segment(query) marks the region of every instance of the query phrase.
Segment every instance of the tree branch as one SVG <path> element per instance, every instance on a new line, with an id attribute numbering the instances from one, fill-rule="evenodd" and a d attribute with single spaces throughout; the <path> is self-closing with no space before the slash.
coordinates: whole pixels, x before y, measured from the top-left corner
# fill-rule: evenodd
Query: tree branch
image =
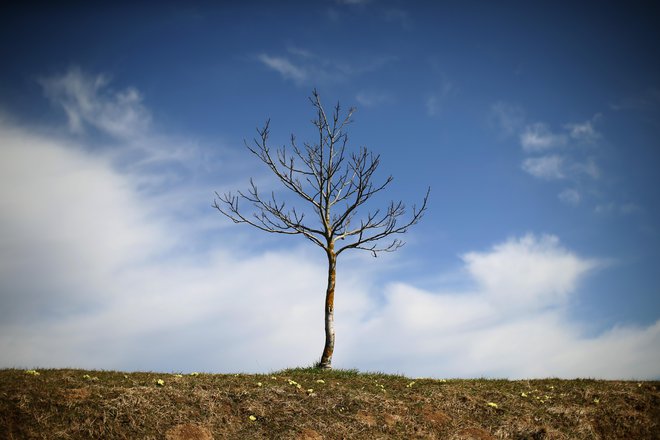
<path id="1" fill-rule="evenodd" d="M 364 146 L 348 157 L 346 153 L 348 138 L 345 128 L 352 122 L 353 107 L 342 118 L 339 103 L 335 106 L 331 115 L 326 114 L 317 91 L 313 90 L 310 100 L 316 111 L 316 118 L 312 122 L 318 130 L 318 144 L 304 142 L 302 148 L 297 144 L 295 136 L 291 134 L 289 151 L 285 146 L 272 151 L 268 143 L 270 132 L 270 119 L 257 132 L 252 144 L 245 143 L 246 148 L 263 162 L 285 187 L 310 206 L 315 215 L 311 220 L 321 223 L 316 226 L 308 223 L 304 213 L 293 208 L 289 209 L 284 202 L 278 202 L 273 191 L 268 198 L 263 198 L 252 178 L 247 194 L 239 191 L 236 196 L 228 193 L 221 196 L 217 193 L 212 206 L 235 223 L 245 223 L 266 232 L 291 235 L 300 234 L 326 250 L 333 249 L 337 240 L 351 241 L 336 252 L 336 256 L 348 249 L 368 250 L 375 256 L 380 252 L 391 252 L 405 244 L 398 237 L 385 244 L 379 242 L 393 235 L 401 234 L 420 221 L 426 210 L 430 188 L 426 193 L 419 209 L 413 206 L 411 218 L 404 222 L 405 208 L 403 202 L 392 203 L 384 210 L 368 211 L 355 227 L 351 228 L 355 223 L 359 211 L 373 196 L 386 188 L 394 180 L 389 175 L 381 184 L 374 184 L 373 179 L 380 162 L 380 156 L 372 154 Z M 250 214 L 244 214 L 241 200 L 251 205 L 254 211 Z"/>

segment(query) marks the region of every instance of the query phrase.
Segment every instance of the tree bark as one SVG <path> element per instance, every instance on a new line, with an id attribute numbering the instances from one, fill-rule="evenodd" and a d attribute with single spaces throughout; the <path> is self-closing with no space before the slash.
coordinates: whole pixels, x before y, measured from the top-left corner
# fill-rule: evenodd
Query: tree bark
<path id="1" fill-rule="evenodd" d="M 319 368 L 324 369 L 331 369 L 331 364 L 335 341 L 334 318 L 334 299 L 336 272 L 336 256 L 332 242 L 327 250 L 328 262 L 328 279 L 325 303 L 325 343 L 322 356 L 319 364 Z"/>

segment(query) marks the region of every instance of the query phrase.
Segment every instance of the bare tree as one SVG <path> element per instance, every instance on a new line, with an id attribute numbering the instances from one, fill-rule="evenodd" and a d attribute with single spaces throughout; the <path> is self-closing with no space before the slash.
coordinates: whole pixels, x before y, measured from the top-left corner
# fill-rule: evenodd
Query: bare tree
<path id="1" fill-rule="evenodd" d="M 385 189 L 392 180 L 391 175 L 381 183 L 373 183 L 373 177 L 380 162 L 379 155 L 375 155 L 362 146 L 357 153 L 346 154 L 348 138 L 345 128 L 350 122 L 355 109 L 351 108 L 345 117 L 341 116 L 338 103 L 329 119 L 320 101 L 319 95 L 315 89 L 310 99 L 318 115 L 312 122 L 318 130 L 318 143 L 304 143 L 301 149 L 292 134 L 290 150 L 285 146 L 274 150 L 268 145 L 269 121 L 258 132 L 259 137 L 253 140 L 254 146 L 245 142 L 246 147 L 271 170 L 285 187 L 301 199 L 306 209 L 289 208 L 283 201 L 278 201 L 274 192 L 264 197 L 251 178 L 248 193 L 239 191 L 237 195 L 227 193 L 221 196 L 216 191 L 213 207 L 236 223 L 245 223 L 266 232 L 293 235 L 300 234 L 323 249 L 328 259 L 328 275 L 325 302 L 325 343 L 321 359 L 317 367 L 330 369 L 335 342 L 334 317 L 334 300 L 337 257 L 346 250 L 359 249 L 371 252 L 375 258 L 379 252 L 393 252 L 405 243 L 399 239 L 390 237 L 404 233 L 413 225 L 419 222 L 426 210 L 430 187 L 427 191 L 419 208 L 413 207 L 411 215 L 406 221 L 400 222 L 405 214 L 405 205 L 400 201 L 391 203 L 384 209 L 369 210 L 358 216 L 358 210 L 376 194 Z M 245 213 L 239 201 L 246 201 L 254 210 L 250 213 Z M 311 212 L 311 219 L 304 214 Z"/>

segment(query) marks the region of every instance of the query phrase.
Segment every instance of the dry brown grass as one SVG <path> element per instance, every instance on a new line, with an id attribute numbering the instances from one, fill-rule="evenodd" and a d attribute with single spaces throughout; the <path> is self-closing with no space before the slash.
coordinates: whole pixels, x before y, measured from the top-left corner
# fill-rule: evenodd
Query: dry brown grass
<path id="1" fill-rule="evenodd" d="M 379 374 L 359 374 L 354 371 L 321 371 L 313 369 L 293 369 L 266 375 L 186 375 L 70 370 L 40 370 L 38 376 L 21 370 L 0 370 L 0 439 L 158 439 L 177 440 L 260 439 L 264 438 L 306 440 L 337 439 L 431 439 L 469 440 L 512 439 L 518 440 L 585 439 L 660 439 L 660 382 L 645 382 L 547 379 L 523 381 L 489 380 L 448 380 L 415 379 Z"/>

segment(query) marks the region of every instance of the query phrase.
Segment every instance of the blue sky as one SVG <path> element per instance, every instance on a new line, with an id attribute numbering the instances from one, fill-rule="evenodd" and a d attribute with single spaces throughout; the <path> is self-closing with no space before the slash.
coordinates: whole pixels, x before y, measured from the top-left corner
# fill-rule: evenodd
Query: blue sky
<path id="1" fill-rule="evenodd" d="M 405 235 L 406 247 L 377 259 L 360 252 L 342 254 L 338 267 L 335 366 L 435 377 L 543 377 L 660 378 L 660 177 L 660 52 L 656 16 L 642 5 L 567 6 L 552 2 L 412 2 L 377 0 L 319 0 L 310 2 L 227 2 L 100 7 L 5 7 L 0 17 L 0 284 L 0 367 L 71 367 L 165 371 L 256 372 L 310 364 L 320 357 L 323 341 L 324 254 L 301 237 L 276 237 L 228 221 L 211 208 L 213 193 L 246 189 L 251 176 L 265 189 L 279 189 L 272 177 L 242 145 L 270 117 L 273 145 L 284 145 L 292 132 L 300 139 L 313 139 L 313 110 L 307 98 L 316 87 L 324 104 L 358 108 L 349 132 L 351 147 L 365 146 L 381 156 L 380 177 L 395 176 L 387 197 L 417 204 L 431 186 L 429 209 L 422 222 Z"/>

